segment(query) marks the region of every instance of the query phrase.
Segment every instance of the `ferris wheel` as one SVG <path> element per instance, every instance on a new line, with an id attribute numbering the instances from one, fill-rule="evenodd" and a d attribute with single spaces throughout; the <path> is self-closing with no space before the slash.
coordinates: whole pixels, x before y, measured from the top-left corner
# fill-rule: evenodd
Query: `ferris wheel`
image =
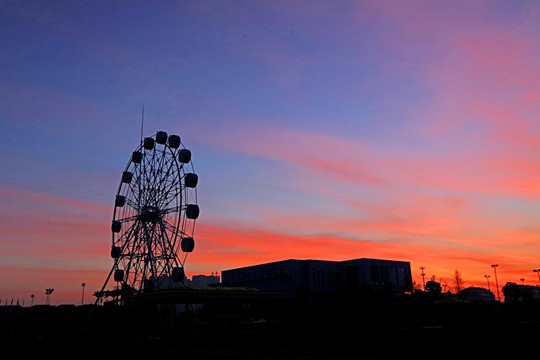
<path id="1" fill-rule="evenodd" d="M 115 198 L 112 225 L 112 239 L 111 256 L 115 261 L 103 288 L 104 289 L 112 274 L 117 286 L 115 290 L 106 294 L 114 297 L 119 301 L 124 301 L 132 295 L 151 290 L 169 288 L 183 283 L 185 275 L 184 268 L 188 254 L 194 250 L 195 241 L 193 237 L 196 219 L 199 215 L 199 207 L 197 203 L 197 189 L 198 177 L 194 171 L 190 150 L 186 149 L 178 135 L 169 135 L 163 131 L 158 131 L 155 135 L 145 138 L 132 154 L 122 174 L 120 184 Z"/>

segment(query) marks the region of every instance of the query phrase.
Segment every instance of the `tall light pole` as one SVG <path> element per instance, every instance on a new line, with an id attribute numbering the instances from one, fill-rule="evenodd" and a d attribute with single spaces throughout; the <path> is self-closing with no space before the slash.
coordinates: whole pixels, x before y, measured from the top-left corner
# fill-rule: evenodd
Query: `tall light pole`
<path id="1" fill-rule="evenodd" d="M 53 288 L 49 288 L 45 290 L 46 298 L 46 305 L 50 305 L 50 296 L 54 290 Z"/>
<path id="2" fill-rule="evenodd" d="M 533 269 L 533 272 L 536 272 L 538 275 L 539 281 L 539 285 L 540 283 L 540 269 Z"/>
<path id="3" fill-rule="evenodd" d="M 84 282 L 81 284 L 82 288 L 82 296 L 81 305 L 84 305 L 84 291 L 86 284 Z"/>
<path id="4" fill-rule="evenodd" d="M 488 291 L 490 291 L 490 285 L 489 281 L 490 275 L 484 275 L 487 280 L 487 283 Z"/>
<path id="5" fill-rule="evenodd" d="M 496 268 L 500 265 L 496 264 L 494 264 L 490 266 L 493 267 L 495 276 L 497 292 L 498 301 L 500 301 L 500 296 L 498 282 Z"/>
<path id="6" fill-rule="evenodd" d="M 420 269 L 422 270 L 421 274 L 423 281 L 423 291 L 425 291 L 425 275 L 424 271 L 425 267 L 423 266 L 421 266 Z"/>

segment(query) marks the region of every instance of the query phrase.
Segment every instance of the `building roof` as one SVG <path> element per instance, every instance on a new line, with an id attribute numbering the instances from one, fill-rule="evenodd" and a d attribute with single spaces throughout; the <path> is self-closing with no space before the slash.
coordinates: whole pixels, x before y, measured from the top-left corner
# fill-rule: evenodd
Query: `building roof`
<path id="1" fill-rule="evenodd" d="M 274 264 L 289 262 L 314 262 L 337 263 L 342 263 L 365 260 L 366 261 L 394 262 L 406 263 L 410 263 L 409 261 L 397 260 L 382 259 L 368 258 L 357 258 L 355 259 L 351 259 L 338 261 L 334 260 L 307 259 L 292 259 L 280 260 L 272 262 L 250 265 L 232 269 L 227 269 L 222 271 L 227 271 L 234 270 L 242 268 L 247 268 L 267 265 Z"/>

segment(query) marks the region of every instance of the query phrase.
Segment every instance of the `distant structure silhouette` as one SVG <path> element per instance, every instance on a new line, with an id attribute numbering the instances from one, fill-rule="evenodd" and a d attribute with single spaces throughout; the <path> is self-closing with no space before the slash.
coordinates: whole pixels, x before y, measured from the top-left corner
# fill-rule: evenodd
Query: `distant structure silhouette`
<path id="1" fill-rule="evenodd" d="M 426 285 L 425 282 L 425 274 L 424 272 L 425 268 L 426 267 L 422 266 L 420 268 L 422 272 L 421 271 L 422 281 L 422 290 L 426 291 L 425 290 Z"/>
<path id="2" fill-rule="evenodd" d="M 502 289 L 505 297 L 505 302 L 515 303 L 519 303 L 523 302 L 528 303 L 532 302 L 537 304 L 540 303 L 540 287 L 536 286 L 524 285 L 515 284 L 517 283 L 508 282 Z"/>
<path id="3" fill-rule="evenodd" d="M 425 290 L 427 293 L 436 294 L 440 294 L 442 291 L 441 285 L 440 283 L 433 280 L 429 280 L 426 284 L 425 286 Z"/>
<path id="4" fill-rule="evenodd" d="M 496 270 L 499 265 L 498 264 L 494 264 L 490 266 L 493 268 L 495 276 L 496 287 L 497 291 L 497 298 L 499 302 L 500 300 L 500 296 L 499 287 L 498 283 L 497 272 Z"/>
<path id="5" fill-rule="evenodd" d="M 141 139 L 141 143 L 133 152 L 122 174 L 120 183 L 114 202 L 113 220 L 111 225 L 112 239 L 111 256 L 114 262 L 101 290 L 95 293 L 97 300 L 112 296 L 113 302 L 121 304 L 129 302 L 132 296 L 151 290 L 169 288 L 183 283 L 185 275 L 184 268 L 188 254 L 194 250 L 195 243 L 193 238 L 195 222 L 199 215 L 199 207 L 197 203 L 197 191 L 198 177 L 195 172 L 191 160 L 191 151 L 185 148 L 178 135 L 169 135 L 163 131 L 158 131 L 155 135 Z M 117 285 L 111 290 L 105 290 L 111 276 Z"/>
<path id="6" fill-rule="evenodd" d="M 469 287 L 460 291 L 459 295 L 464 299 L 470 301 L 495 301 L 495 295 L 489 290 L 483 288 L 475 287 Z"/>
<path id="7" fill-rule="evenodd" d="M 50 305 L 50 295 L 53 293 L 54 289 L 52 288 L 47 288 L 46 290 L 45 288 L 46 300 L 46 305 Z"/>

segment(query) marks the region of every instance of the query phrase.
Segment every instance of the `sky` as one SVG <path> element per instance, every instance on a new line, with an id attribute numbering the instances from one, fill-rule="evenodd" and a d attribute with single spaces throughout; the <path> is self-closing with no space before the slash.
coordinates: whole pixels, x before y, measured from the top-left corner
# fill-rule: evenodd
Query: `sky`
<path id="1" fill-rule="evenodd" d="M 497 264 L 498 287 L 511 282 L 539 285 L 540 260 L 540 4 L 536 1 L 155 1 L 2 1 L 0 8 L 0 303 L 29 304 L 34 293 L 34 304 L 45 304 L 45 288 L 55 288 L 50 304 L 93 302 L 92 293 L 101 288 L 111 267 L 111 225 L 115 197 L 123 171 L 133 150 L 139 145 L 143 106 L 145 137 L 161 131 L 180 135 L 184 145 L 192 151 L 193 166 L 199 177 L 198 200 L 201 212 L 195 227 L 195 249 L 186 262 L 186 276 L 216 273 L 226 269 L 288 259 L 348 260 L 358 258 L 377 258 L 410 262 L 414 282 L 421 283 L 421 265 L 427 277 L 452 287 L 455 270 L 459 271 L 466 286 L 488 287 L 485 275 L 490 275 L 491 290 L 495 289 L 493 264 Z"/>

